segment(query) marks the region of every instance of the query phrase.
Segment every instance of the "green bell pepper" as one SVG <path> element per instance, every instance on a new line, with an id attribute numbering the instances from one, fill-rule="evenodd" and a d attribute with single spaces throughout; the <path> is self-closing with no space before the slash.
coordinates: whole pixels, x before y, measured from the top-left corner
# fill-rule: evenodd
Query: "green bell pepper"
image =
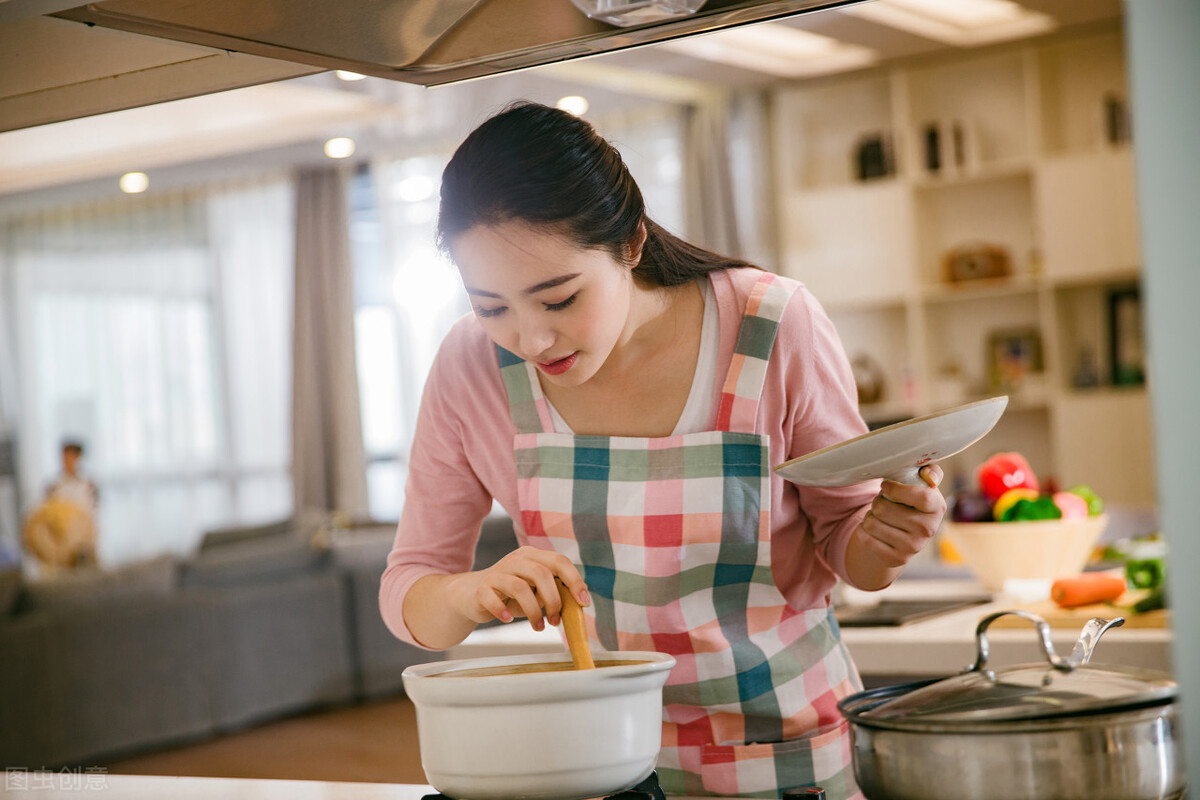
<path id="1" fill-rule="evenodd" d="M 1130 558 L 1126 563 L 1126 579 L 1129 586 L 1136 589 L 1158 589 L 1164 584 L 1166 571 L 1166 563 L 1164 558 L 1157 557 L 1149 558 Z"/>
<path id="2" fill-rule="evenodd" d="M 1050 495 L 1040 495 L 1034 499 L 1022 499 L 1018 500 L 1002 514 L 1001 521 L 1017 521 L 1058 519 L 1062 518 L 1062 512 Z"/>

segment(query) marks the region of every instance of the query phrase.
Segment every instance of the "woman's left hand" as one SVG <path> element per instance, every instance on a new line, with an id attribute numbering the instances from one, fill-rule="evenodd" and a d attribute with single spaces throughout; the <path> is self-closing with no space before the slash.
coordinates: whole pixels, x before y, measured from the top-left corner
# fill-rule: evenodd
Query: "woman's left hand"
<path id="1" fill-rule="evenodd" d="M 869 511 L 855 533 L 859 554 L 875 564 L 865 566 L 874 566 L 884 586 L 891 582 L 901 568 L 927 545 L 937 531 L 947 507 L 945 498 L 937 487 L 943 478 L 943 472 L 937 464 L 931 464 L 922 468 L 918 474 L 928 485 L 910 485 L 885 480 Z"/>

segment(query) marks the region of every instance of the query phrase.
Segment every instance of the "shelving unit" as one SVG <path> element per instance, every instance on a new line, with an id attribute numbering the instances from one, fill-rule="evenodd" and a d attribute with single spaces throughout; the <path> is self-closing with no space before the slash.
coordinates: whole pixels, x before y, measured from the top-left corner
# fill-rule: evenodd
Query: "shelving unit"
<path id="1" fill-rule="evenodd" d="M 889 66 L 838 78 L 781 87 L 773 95 L 774 152 L 780 179 L 781 272 L 804 281 L 830 312 L 851 359 L 868 358 L 883 381 L 882 398 L 861 408 L 868 423 L 883 424 L 1000 393 L 1010 395 L 1009 410 L 984 445 L 946 463 L 947 472 L 968 481 L 975 466 L 992 451 L 1011 448 L 1025 454 L 1039 473 L 1066 485 L 1087 482 L 1113 504 L 1148 509 L 1156 502 L 1146 386 L 1114 386 L 1110 347 L 1115 325 L 1110 304 L 1113 293 L 1138 288 L 1140 265 L 1133 164 L 1124 112 L 1128 96 L 1122 31 L 1112 27 Z M 949 251 L 972 246 L 999 248 L 1008 256 L 1004 277 L 948 280 L 945 258 Z M 862 180 L 858 148 L 869 139 L 886 143 L 892 168 L 885 176 Z"/>

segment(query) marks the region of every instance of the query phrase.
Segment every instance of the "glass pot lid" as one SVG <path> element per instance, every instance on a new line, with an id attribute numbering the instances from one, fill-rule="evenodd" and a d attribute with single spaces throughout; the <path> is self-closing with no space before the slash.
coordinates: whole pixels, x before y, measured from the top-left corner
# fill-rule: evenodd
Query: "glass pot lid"
<path id="1" fill-rule="evenodd" d="M 1066 659 L 1055 654 L 1048 625 L 1039 616 L 1021 611 L 1002 611 L 984 618 L 976 629 L 978 658 L 969 671 L 919 688 L 862 711 L 858 716 L 866 720 L 896 723 L 967 723 L 992 721 L 1039 720 L 1167 703 L 1177 696 L 1177 685 L 1169 676 L 1159 672 L 1119 666 L 1086 666 L 1097 640 L 1104 631 L 1124 623 L 1123 617 L 1110 620 L 1095 618 L 1085 626 L 1072 654 Z M 996 617 L 1013 614 L 1032 620 L 1039 631 L 1041 648 L 1049 663 L 1020 665 L 996 670 L 986 668 L 988 649 L 985 629 Z"/>
<path id="2" fill-rule="evenodd" d="M 1129 668 L 1081 667 L 1068 674 L 1038 663 L 999 670 L 970 671 L 907 693 L 862 713 L 863 718 L 875 720 L 938 722 L 970 722 L 1041 719 L 1125 708 L 1170 701 L 1176 694 L 1176 684 L 1163 674 Z"/>

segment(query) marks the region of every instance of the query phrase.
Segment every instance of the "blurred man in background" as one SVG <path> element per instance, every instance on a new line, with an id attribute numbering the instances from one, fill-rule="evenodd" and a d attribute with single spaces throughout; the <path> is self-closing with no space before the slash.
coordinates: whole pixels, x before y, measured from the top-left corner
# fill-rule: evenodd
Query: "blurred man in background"
<path id="1" fill-rule="evenodd" d="M 94 483 L 81 474 L 80 465 L 84 450 L 82 442 L 70 440 L 62 444 L 62 473 L 48 488 L 45 501 L 27 518 L 24 531 L 25 547 L 37 560 L 42 576 L 50 576 L 57 572 L 96 565 L 96 537 L 95 514 L 98 501 L 98 492 Z"/>

